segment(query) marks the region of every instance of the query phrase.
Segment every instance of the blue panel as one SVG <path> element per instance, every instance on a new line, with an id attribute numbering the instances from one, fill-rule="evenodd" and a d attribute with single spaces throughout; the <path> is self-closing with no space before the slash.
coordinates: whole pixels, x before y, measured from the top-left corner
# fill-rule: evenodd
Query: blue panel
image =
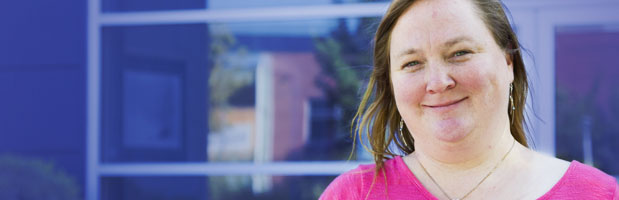
<path id="1" fill-rule="evenodd" d="M 37 158 L 54 163 L 64 171 L 69 173 L 75 181 L 83 184 L 85 156 L 85 91 L 83 71 L 74 69 L 41 69 L 25 71 L 8 71 L 0 72 L 0 108 L 1 112 L 0 117 L 0 153 L 6 153 Z"/>
<path id="2" fill-rule="evenodd" d="M 78 0 L 58 1 L 4 1 L 0 7 L 0 69 L 0 154 L 10 154 L 29 159 L 35 159 L 54 164 L 58 170 L 65 172 L 72 179 L 78 183 L 78 194 L 83 195 L 85 167 L 85 127 L 86 81 L 85 76 L 86 46 L 86 1 Z"/>
<path id="3" fill-rule="evenodd" d="M 0 52 L 0 69 L 11 66 L 14 67 L 27 67 L 31 65 L 47 66 L 51 68 L 56 65 L 63 64 L 79 64 L 79 68 L 85 64 L 86 56 L 85 52 L 86 48 L 86 1 L 80 0 L 70 0 L 61 2 L 49 1 L 4 1 L 0 7 Z"/>
<path id="4" fill-rule="evenodd" d="M 85 122 L 84 116 L 85 97 L 83 91 L 85 90 L 83 73 L 79 70 L 60 70 L 48 71 L 42 70 L 40 71 L 4 72 L 0 73 L 0 93 L 3 97 L 0 104 L 2 128 L 3 138 L 0 142 L 1 147 L 18 150 L 40 150 L 52 148 L 69 149 L 77 148 L 75 153 L 81 153 L 77 150 L 84 145 L 83 134 Z M 12 139 L 29 143 L 15 143 Z"/>

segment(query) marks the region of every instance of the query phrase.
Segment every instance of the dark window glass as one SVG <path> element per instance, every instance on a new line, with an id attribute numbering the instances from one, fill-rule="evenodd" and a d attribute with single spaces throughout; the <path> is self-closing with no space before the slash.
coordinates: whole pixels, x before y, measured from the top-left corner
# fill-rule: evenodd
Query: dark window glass
<path id="1" fill-rule="evenodd" d="M 594 166 L 610 174 L 619 174 L 619 123 L 619 91 L 616 87 L 619 83 L 617 76 L 619 72 L 619 60 L 615 59 L 619 53 L 619 31 L 601 27 L 562 27 L 557 30 L 556 35 L 556 131 L 556 153 L 558 157 L 568 160 L 577 160 Z"/>
<path id="2" fill-rule="evenodd" d="M 208 0 L 101 0 L 101 7 L 103 12 L 112 12 L 135 11 L 152 11 L 171 10 L 194 9 L 204 9 L 205 5 Z"/>
<path id="3" fill-rule="evenodd" d="M 207 97 L 206 89 L 207 80 L 206 25 L 190 25 L 143 26 L 135 27 L 105 27 L 102 32 L 102 130 L 101 135 L 103 162 L 162 161 L 204 161 L 206 157 L 206 109 L 205 104 Z"/>
<path id="4" fill-rule="evenodd" d="M 165 177 L 102 177 L 101 180 L 100 190 L 101 200 L 132 200 L 137 199 L 160 200 L 204 200 L 208 199 L 208 189 L 207 191 L 208 179 L 205 177 Z"/>
<path id="5" fill-rule="evenodd" d="M 328 185 L 335 177 L 333 176 L 222 176 L 200 177 L 172 177 L 162 176 L 160 177 L 103 177 L 101 181 L 101 190 L 100 194 L 102 200 L 129 200 L 138 199 L 161 200 L 202 200 L 211 199 L 215 200 L 222 199 L 270 200 L 277 199 L 316 200 Z"/>

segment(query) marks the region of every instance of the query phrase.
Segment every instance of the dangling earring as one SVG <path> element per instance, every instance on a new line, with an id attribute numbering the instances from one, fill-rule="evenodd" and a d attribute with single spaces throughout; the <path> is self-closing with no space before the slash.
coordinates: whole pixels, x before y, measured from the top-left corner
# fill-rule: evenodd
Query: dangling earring
<path id="1" fill-rule="evenodd" d="M 511 83 L 510 86 L 509 96 L 511 108 L 510 110 L 511 120 L 511 124 L 513 125 L 514 118 L 515 106 L 513 99 L 512 93 L 513 91 L 513 83 Z"/>
<path id="2" fill-rule="evenodd" d="M 404 124 L 402 118 L 399 124 L 399 131 L 401 135 L 402 141 L 404 142 L 405 146 L 409 147 L 408 146 L 408 145 L 405 138 L 404 137 L 403 126 Z"/>

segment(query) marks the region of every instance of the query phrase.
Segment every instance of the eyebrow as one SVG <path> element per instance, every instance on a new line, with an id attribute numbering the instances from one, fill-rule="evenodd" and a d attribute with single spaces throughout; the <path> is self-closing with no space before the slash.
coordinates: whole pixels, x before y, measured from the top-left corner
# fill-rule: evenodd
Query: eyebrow
<path id="1" fill-rule="evenodd" d="M 457 37 L 450 40 L 444 43 L 443 46 L 448 47 L 450 47 L 458 43 L 465 41 L 473 41 L 473 39 L 467 36 L 459 36 L 461 37 Z"/>
<path id="2" fill-rule="evenodd" d="M 465 41 L 473 41 L 473 39 L 467 36 L 461 36 L 451 39 L 444 43 L 443 44 L 442 46 L 446 47 L 450 47 L 458 43 Z M 406 55 L 414 54 L 418 52 L 418 50 L 414 48 L 409 48 L 398 55 L 398 57 L 400 57 Z"/>

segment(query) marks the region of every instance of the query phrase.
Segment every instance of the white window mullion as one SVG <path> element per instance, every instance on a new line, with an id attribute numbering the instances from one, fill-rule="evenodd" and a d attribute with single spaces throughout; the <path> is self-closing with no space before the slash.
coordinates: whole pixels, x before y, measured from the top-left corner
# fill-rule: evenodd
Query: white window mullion
<path id="1" fill-rule="evenodd" d="M 132 164 L 101 164 L 98 168 L 98 173 L 102 176 L 201 176 L 241 176 L 239 175 L 250 176 L 255 174 L 270 175 L 296 176 L 311 175 L 335 176 L 347 171 L 355 168 L 361 164 L 369 164 L 365 162 L 328 161 L 330 162 L 278 162 L 258 164 L 250 162 L 244 163 L 184 163 L 154 163 Z"/>
<path id="2" fill-rule="evenodd" d="M 87 90 L 86 95 L 87 103 L 86 148 L 86 178 L 85 199 L 90 200 L 99 200 L 99 176 L 98 171 L 100 154 L 99 150 L 100 128 L 100 80 L 101 74 L 100 63 L 100 25 L 99 21 L 101 0 L 88 0 L 87 21 L 88 21 L 87 28 Z"/>
<path id="3" fill-rule="evenodd" d="M 204 9 L 190 10 L 168 11 L 130 12 L 120 13 L 105 13 L 101 14 L 100 23 L 105 26 L 128 25 L 163 24 L 211 23 L 224 22 L 242 22 L 296 20 L 334 18 L 348 18 L 381 16 L 387 9 L 389 3 L 359 3 L 357 4 L 337 4 L 313 6 L 280 7 L 270 8 L 253 8 L 231 9 Z"/>

